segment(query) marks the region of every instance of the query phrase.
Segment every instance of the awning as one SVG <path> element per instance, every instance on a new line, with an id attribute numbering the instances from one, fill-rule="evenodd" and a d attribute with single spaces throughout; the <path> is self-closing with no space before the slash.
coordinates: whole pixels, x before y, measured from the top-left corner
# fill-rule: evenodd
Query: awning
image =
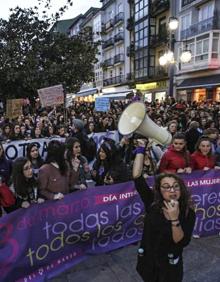
<path id="1" fill-rule="evenodd" d="M 177 89 L 181 89 L 198 88 L 204 88 L 216 86 L 220 86 L 220 74 L 217 75 L 209 76 L 193 78 L 186 79 L 177 86 Z"/>
<path id="2" fill-rule="evenodd" d="M 98 93 L 97 92 L 97 88 L 88 88 L 90 89 L 83 90 L 76 93 L 76 98 L 79 97 L 83 97 L 88 96 L 94 94 Z"/>
<path id="3" fill-rule="evenodd" d="M 133 95 L 133 92 L 131 91 L 128 92 L 114 93 L 103 94 L 103 95 L 96 98 L 96 99 L 103 98 L 108 98 L 112 100 L 123 99 L 129 98 L 128 97 L 129 95 Z"/>

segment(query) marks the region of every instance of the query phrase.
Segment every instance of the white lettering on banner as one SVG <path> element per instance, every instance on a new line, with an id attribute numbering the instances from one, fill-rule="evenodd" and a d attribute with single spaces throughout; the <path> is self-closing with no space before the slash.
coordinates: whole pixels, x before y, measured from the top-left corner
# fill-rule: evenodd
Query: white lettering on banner
<path id="1" fill-rule="evenodd" d="M 36 143 L 38 145 L 40 154 L 43 159 L 45 159 L 47 154 L 47 146 L 49 142 L 53 140 L 57 140 L 63 142 L 65 142 L 65 138 L 55 137 L 51 137 L 53 138 L 41 138 L 37 139 L 25 140 L 12 141 L 8 143 L 4 143 L 3 146 L 5 154 L 7 159 L 12 160 L 14 160 L 19 157 L 23 157 L 26 156 L 26 152 L 28 144 L 32 143 Z M 96 143 L 98 149 L 101 144 L 104 138 L 108 138 L 113 139 L 116 143 L 117 141 L 118 143 L 119 139 L 118 131 L 110 131 L 106 132 L 96 133 L 88 135 L 88 137 L 92 137 Z"/>
<path id="2" fill-rule="evenodd" d="M 39 151 L 42 158 L 44 159 L 46 158 L 47 150 L 47 146 L 49 142 L 53 140 L 57 140 L 63 142 L 66 140 L 63 138 L 58 138 L 54 137 L 56 138 L 43 138 L 27 140 L 12 141 L 8 143 L 3 144 L 4 151 L 7 159 L 12 160 L 14 160 L 19 157 L 25 157 L 28 144 L 33 143 L 34 143 L 39 147 Z"/>

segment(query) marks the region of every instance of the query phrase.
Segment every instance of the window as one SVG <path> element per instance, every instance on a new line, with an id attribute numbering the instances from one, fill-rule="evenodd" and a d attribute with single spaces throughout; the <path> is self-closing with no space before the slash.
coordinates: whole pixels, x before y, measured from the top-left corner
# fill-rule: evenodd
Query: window
<path id="1" fill-rule="evenodd" d="M 219 56 L 220 51 L 219 48 L 220 48 L 219 45 L 219 37 L 215 37 L 213 38 L 212 49 L 212 58 L 218 58 Z"/>
<path id="2" fill-rule="evenodd" d="M 187 15 L 183 15 L 181 18 L 181 30 L 185 30 L 189 28 L 191 24 L 191 18 L 190 14 L 185 14 Z"/>
<path id="3" fill-rule="evenodd" d="M 199 21 L 202 21 L 210 18 L 214 16 L 214 2 L 210 2 L 200 7 L 199 12 Z"/>
<path id="4" fill-rule="evenodd" d="M 208 59 L 209 47 L 209 38 L 205 38 L 207 39 L 200 40 L 196 42 L 196 53 L 195 60 L 198 61 L 206 60 Z"/>

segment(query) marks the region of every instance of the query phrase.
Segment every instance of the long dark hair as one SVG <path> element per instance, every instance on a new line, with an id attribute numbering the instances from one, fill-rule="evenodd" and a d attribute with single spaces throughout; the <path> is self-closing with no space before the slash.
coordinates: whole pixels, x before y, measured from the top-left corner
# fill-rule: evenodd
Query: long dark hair
<path id="1" fill-rule="evenodd" d="M 39 151 L 39 145 L 36 143 L 31 143 L 29 144 L 28 144 L 26 152 L 26 157 L 32 162 L 31 152 L 32 148 L 36 147 Z M 43 160 L 40 155 L 39 153 L 38 156 L 36 160 L 37 160 L 37 165 L 38 163 L 39 167 L 43 164 Z"/>
<path id="2" fill-rule="evenodd" d="M 66 159 L 71 169 L 72 168 L 73 168 L 72 164 L 72 160 L 74 156 L 73 155 L 73 147 L 75 143 L 79 143 L 81 146 L 79 139 L 75 137 L 69 137 L 66 141 L 65 145 L 66 147 Z"/>
<path id="3" fill-rule="evenodd" d="M 190 193 L 187 187 L 184 182 L 180 177 L 175 174 L 171 173 L 162 173 L 155 177 L 154 190 L 154 204 L 157 208 L 161 209 L 162 208 L 164 204 L 163 203 L 164 199 L 161 193 L 161 181 L 166 177 L 174 178 L 176 181 L 180 186 L 180 197 L 179 202 L 180 212 L 180 216 L 187 216 L 189 209 L 189 208 L 193 208 L 193 204 Z"/>
<path id="4" fill-rule="evenodd" d="M 12 175 L 12 180 L 14 187 L 15 190 L 17 194 L 23 197 L 27 196 L 28 192 L 28 189 L 32 188 L 37 185 L 37 183 L 35 179 L 33 177 L 29 179 L 25 178 L 23 171 L 23 168 L 25 164 L 29 161 L 28 159 L 24 157 L 19 157 L 21 158 L 17 158 L 13 164 Z"/>
<path id="5" fill-rule="evenodd" d="M 65 175 L 67 171 L 67 167 L 64 156 L 65 151 L 65 147 L 64 144 L 56 140 L 51 140 L 53 141 L 49 142 L 47 149 L 47 154 L 46 163 L 48 164 L 52 162 L 54 162 L 58 164 L 61 175 Z"/>

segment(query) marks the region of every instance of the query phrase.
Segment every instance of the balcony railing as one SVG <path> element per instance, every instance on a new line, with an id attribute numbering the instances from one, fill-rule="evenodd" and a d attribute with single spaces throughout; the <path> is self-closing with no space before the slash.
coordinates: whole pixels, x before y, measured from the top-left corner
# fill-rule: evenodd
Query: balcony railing
<path id="1" fill-rule="evenodd" d="M 188 29 L 184 30 L 181 31 L 181 39 L 182 39 L 193 36 L 197 35 L 201 33 L 207 32 L 213 29 L 218 28 L 217 25 L 217 21 L 216 17 L 212 17 L 210 18 L 199 22 L 199 23 L 191 25 Z"/>
<path id="2" fill-rule="evenodd" d="M 118 41 L 124 40 L 124 33 L 122 32 L 118 32 L 120 33 L 116 34 L 114 38 L 115 42 L 120 42 Z"/>
<path id="3" fill-rule="evenodd" d="M 106 60 L 103 62 L 103 64 L 105 67 L 109 67 L 114 65 L 114 61 L 113 58 L 110 58 Z"/>
<path id="4" fill-rule="evenodd" d="M 124 61 L 124 54 L 118 54 L 114 56 L 114 64 L 123 63 Z"/>
<path id="5" fill-rule="evenodd" d="M 124 83 L 125 81 L 124 75 L 118 75 L 120 76 L 113 77 L 106 79 L 104 79 L 103 84 L 105 86 L 117 84 Z"/>
<path id="6" fill-rule="evenodd" d="M 107 40 L 106 40 L 103 45 L 103 49 L 107 48 L 114 45 L 114 40 L 115 39 L 111 38 Z"/>
<path id="7" fill-rule="evenodd" d="M 170 1 L 168 0 L 151 0 L 151 8 L 150 12 L 152 16 L 155 16 L 167 10 L 168 8 L 169 10 L 170 5 Z"/>
<path id="8" fill-rule="evenodd" d="M 168 69 L 164 67 L 158 66 L 157 65 L 154 69 L 154 76 L 157 77 L 161 77 L 168 76 Z"/>
<path id="9" fill-rule="evenodd" d="M 165 45 L 168 41 L 169 40 L 168 33 L 167 31 L 163 31 L 165 32 L 160 32 L 159 34 L 151 36 L 150 39 L 150 44 L 155 46 L 156 45 L 162 45 L 162 43 L 165 43 Z"/>
<path id="10" fill-rule="evenodd" d="M 127 24 L 126 29 L 130 31 L 134 30 L 135 22 L 134 23 L 134 19 L 135 18 L 131 17 L 127 19 Z"/>
<path id="11" fill-rule="evenodd" d="M 112 28 L 113 28 L 114 24 L 114 20 L 112 19 L 110 19 L 105 25 L 105 29 L 106 31 Z"/>
<path id="12" fill-rule="evenodd" d="M 126 53 L 128 57 L 134 57 L 135 55 L 135 51 L 134 44 L 131 44 L 131 45 L 127 47 L 127 52 Z"/>
<path id="13" fill-rule="evenodd" d="M 133 81 L 135 78 L 134 73 L 127 73 L 126 80 L 129 81 Z"/>
<path id="14" fill-rule="evenodd" d="M 124 14 L 125 13 L 121 12 L 115 16 L 115 24 L 120 23 L 118 22 L 123 22 L 124 20 Z"/>
<path id="15" fill-rule="evenodd" d="M 195 1 L 197 0 L 182 0 L 182 7 L 186 6 L 186 5 L 190 4 Z"/>

